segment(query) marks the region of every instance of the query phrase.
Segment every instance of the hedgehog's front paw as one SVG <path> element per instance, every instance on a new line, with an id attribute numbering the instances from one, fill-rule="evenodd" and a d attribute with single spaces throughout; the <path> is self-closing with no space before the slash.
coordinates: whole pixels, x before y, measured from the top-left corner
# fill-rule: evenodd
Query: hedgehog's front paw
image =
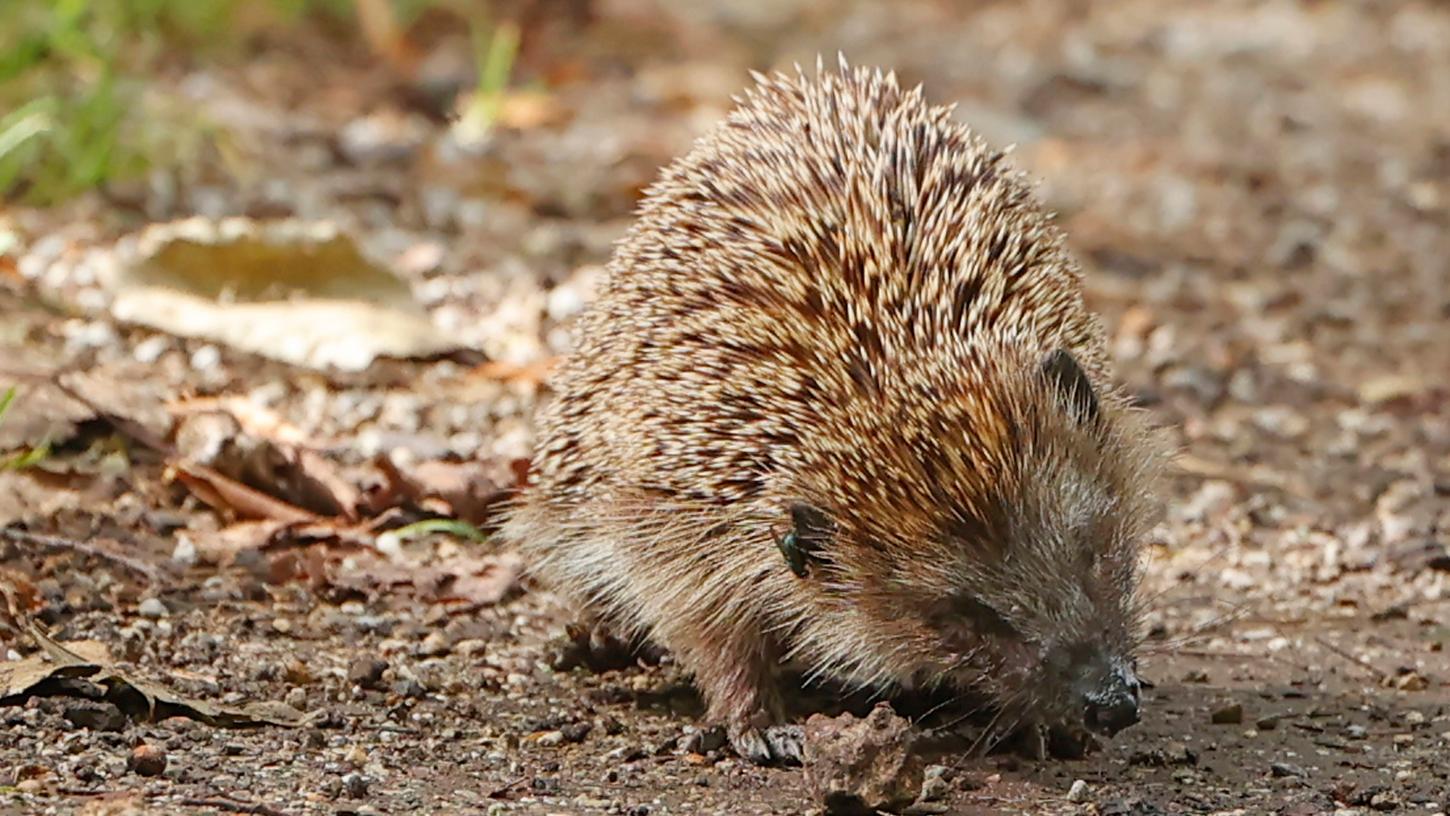
<path id="1" fill-rule="evenodd" d="M 1091 733 L 1079 728 L 1056 727 L 1049 731 L 1046 740 L 1047 754 L 1054 758 L 1061 759 L 1081 759 L 1091 752 L 1102 748 L 1099 742 Z"/>
<path id="2" fill-rule="evenodd" d="M 740 756 L 760 765 L 801 765 L 803 756 L 804 732 L 800 725 L 780 725 L 759 727 L 748 725 L 728 729 L 731 745 Z"/>
<path id="3" fill-rule="evenodd" d="M 1098 746 L 1096 740 L 1087 731 L 1059 726 L 1053 727 L 1037 723 L 1029 723 L 1021 728 L 1008 744 L 1021 756 L 1030 760 L 1063 759 L 1079 759 Z"/>
<path id="4" fill-rule="evenodd" d="M 646 643 L 624 640 L 616 637 L 606 625 L 584 620 L 566 626 L 566 641 L 554 661 L 555 668 L 567 670 L 579 666 L 585 666 L 597 672 L 626 668 L 639 662 L 658 663 L 661 657 L 654 648 Z"/>

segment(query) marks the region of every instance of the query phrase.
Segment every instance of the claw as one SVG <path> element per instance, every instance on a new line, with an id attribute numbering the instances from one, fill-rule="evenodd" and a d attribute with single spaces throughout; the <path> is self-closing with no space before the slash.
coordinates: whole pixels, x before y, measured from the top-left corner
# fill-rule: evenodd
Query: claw
<path id="1" fill-rule="evenodd" d="M 732 729 L 730 740 L 732 746 L 738 755 L 758 765 L 800 765 L 803 759 L 804 731 L 800 725 L 778 725 L 764 728 L 748 727 L 738 730 Z"/>
<path id="2" fill-rule="evenodd" d="M 644 649 L 614 636 L 606 627 L 596 624 L 577 623 L 566 626 L 567 641 L 561 653 L 556 657 L 555 666 L 560 669 L 569 669 L 579 666 L 586 666 L 596 672 L 625 668 L 633 665 L 642 658 L 647 660 L 649 655 L 643 653 Z"/>
<path id="3" fill-rule="evenodd" d="M 1049 734 L 1046 728 L 1038 724 L 1032 724 L 1023 729 L 1019 745 L 1019 749 L 1025 758 L 1033 760 L 1043 760 L 1049 758 Z"/>
<path id="4" fill-rule="evenodd" d="M 778 725 L 765 729 L 765 739 L 771 750 L 772 756 L 784 764 L 793 765 L 800 765 L 803 761 L 804 737 L 804 728 L 799 725 Z"/>
<path id="5" fill-rule="evenodd" d="M 739 732 L 732 732 L 730 736 L 731 745 L 738 755 L 758 765 L 767 765 L 771 763 L 772 756 L 770 747 L 762 731 L 754 728 L 749 728 Z"/>

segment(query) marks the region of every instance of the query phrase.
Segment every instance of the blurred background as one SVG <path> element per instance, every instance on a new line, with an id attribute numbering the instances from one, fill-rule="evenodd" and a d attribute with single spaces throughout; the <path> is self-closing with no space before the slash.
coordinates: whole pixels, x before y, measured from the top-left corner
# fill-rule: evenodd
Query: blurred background
<path id="1" fill-rule="evenodd" d="M 370 807 L 380 812 L 552 808 L 569 812 L 785 812 L 807 808 L 789 772 L 744 768 L 718 752 L 674 750 L 695 701 L 669 666 L 599 677 L 550 669 L 548 641 L 564 618 L 486 537 L 500 499 L 528 468 L 531 410 L 644 186 L 725 113 L 754 70 L 812 70 L 818 55 L 889 69 L 999 146 L 1012 145 L 1085 266 L 1090 304 L 1104 315 L 1122 377 L 1182 447 L 1150 554 L 1149 717 L 1100 756 L 1071 765 L 953 760 L 933 803 L 974 812 L 1328 812 L 1340 807 L 1432 813 L 1450 806 L 1443 755 L 1450 730 L 1450 389 L 1450 7 L 1438 2 L 1253 1 L 989 2 L 821 0 L 7 0 L 0 4 L 0 570 L 7 601 L 0 639 L 18 666 L 0 695 L 14 740 L 1 750 L 0 797 L 79 813 L 98 790 L 140 807 L 185 799 L 263 803 L 289 813 Z M 321 719 L 238 733 L 214 716 L 163 720 L 91 691 L 43 687 L 34 623 L 126 675 L 155 679 L 196 704 L 269 700 Z M 172 757 L 152 776 L 130 754 L 136 741 Z M 271 776 L 235 757 L 287 755 Z M 1091 801 L 1064 798 L 1075 778 L 1088 780 Z"/>

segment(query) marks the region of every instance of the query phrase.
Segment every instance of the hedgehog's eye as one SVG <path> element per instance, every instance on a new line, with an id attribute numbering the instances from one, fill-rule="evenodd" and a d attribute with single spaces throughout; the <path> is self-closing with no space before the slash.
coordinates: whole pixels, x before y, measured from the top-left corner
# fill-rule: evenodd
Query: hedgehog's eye
<path id="1" fill-rule="evenodd" d="M 968 596 L 959 596 L 953 600 L 953 611 L 968 621 L 975 631 L 985 635 L 1000 637 L 1018 637 L 1018 633 L 1003 615 L 990 605 Z"/>

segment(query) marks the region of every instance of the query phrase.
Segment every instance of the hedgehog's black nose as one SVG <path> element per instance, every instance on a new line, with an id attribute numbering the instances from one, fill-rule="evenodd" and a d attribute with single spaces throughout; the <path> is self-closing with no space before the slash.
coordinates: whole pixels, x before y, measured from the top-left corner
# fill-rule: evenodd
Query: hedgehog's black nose
<path id="1" fill-rule="evenodd" d="M 1086 727 L 1091 731 L 1111 736 L 1138 722 L 1140 715 L 1139 703 L 1140 685 L 1135 673 L 1126 667 L 1115 667 L 1098 687 L 1084 695 L 1085 708 L 1084 719 Z"/>
<path id="2" fill-rule="evenodd" d="M 1092 731 L 1112 736 L 1139 721 L 1139 705 L 1135 695 L 1124 693 L 1109 694 L 1088 701 L 1085 714 L 1085 724 Z"/>

